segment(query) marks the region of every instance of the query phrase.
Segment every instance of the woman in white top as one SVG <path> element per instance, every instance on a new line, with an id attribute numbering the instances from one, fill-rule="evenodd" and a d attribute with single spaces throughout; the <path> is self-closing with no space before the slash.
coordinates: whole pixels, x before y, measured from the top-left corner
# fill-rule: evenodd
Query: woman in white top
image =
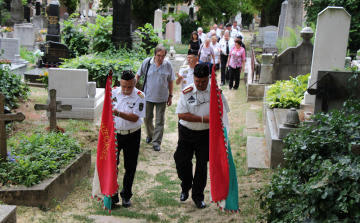
<path id="1" fill-rule="evenodd" d="M 216 70 L 220 69 L 219 68 L 220 62 L 220 43 L 217 42 L 218 38 L 216 36 L 212 36 L 211 39 L 210 47 L 211 46 L 213 48 L 214 52 L 215 60 L 212 59 L 211 65 L 211 69 L 210 72 L 212 71 L 212 67 L 215 65 L 216 66 Z"/>

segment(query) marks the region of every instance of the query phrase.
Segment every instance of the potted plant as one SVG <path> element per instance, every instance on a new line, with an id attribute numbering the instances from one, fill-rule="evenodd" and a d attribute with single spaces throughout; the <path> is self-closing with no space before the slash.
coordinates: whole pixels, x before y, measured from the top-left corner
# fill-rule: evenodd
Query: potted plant
<path id="1" fill-rule="evenodd" d="M 8 34 L 11 30 L 10 27 L 7 27 L 5 26 L 1 28 L 1 33 L 2 33 L 4 38 L 7 38 Z"/>
<path id="2" fill-rule="evenodd" d="M 44 41 L 45 41 L 47 32 L 47 30 L 41 30 L 39 31 L 41 36 L 41 37 L 43 40 Z"/>

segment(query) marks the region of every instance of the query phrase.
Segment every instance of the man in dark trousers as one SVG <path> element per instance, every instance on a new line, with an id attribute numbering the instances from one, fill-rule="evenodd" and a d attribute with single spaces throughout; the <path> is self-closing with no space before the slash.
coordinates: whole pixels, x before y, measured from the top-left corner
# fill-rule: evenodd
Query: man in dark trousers
<path id="1" fill-rule="evenodd" d="M 185 201 L 188 199 L 190 189 L 192 189 L 192 198 L 195 204 L 199 208 L 205 208 L 206 206 L 204 199 L 204 190 L 206 186 L 207 178 L 207 163 L 209 160 L 209 119 L 210 97 L 209 70 L 207 64 L 199 64 L 195 66 L 194 73 L 194 83 L 190 84 L 183 90 L 175 113 L 178 114 L 179 122 L 179 136 L 178 145 L 174 157 L 178 176 L 181 181 L 181 185 L 182 191 L 180 197 L 180 201 Z M 196 163 L 195 175 L 193 177 L 192 159 L 195 153 Z M 225 105 L 227 105 L 226 99 L 222 96 Z M 226 108 L 228 111 L 228 106 Z"/>
<path id="2" fill-rule="evenodd" d="M 228 59 L 228 57 L 229 53 L 234 46 L 235 42 L 234 43 L 234 39 L 230 38 L 230 34 L 228 30 L 227 29 L 224 33 L 224 37 L 220 40 L 220 50 L 221 58 L 220 56 L 221 62 L 221 85 L 219 86 L 223 86 L 225 84 L 225 80 L 229 81 L 229 76 L 228 71 L 226 66 Z"/>

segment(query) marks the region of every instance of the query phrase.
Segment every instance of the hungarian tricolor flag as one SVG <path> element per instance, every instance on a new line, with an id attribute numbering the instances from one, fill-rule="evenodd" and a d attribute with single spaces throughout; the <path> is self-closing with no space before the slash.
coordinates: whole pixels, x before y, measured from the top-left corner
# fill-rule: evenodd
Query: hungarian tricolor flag
<path id="1" fill-rule="evenodd" d="M 210 101 L 210 118 L 209 127 L 210 141 L 209 164 L 211 186 L 210 187 L 211 198 L 212 202 L 216 202 L 220 209 L 230 212 L 236 212 L 240 211 L 238 203 L 238 185 L 236 171 L 232 155 L 228 136 L 229 132 L 229 124 L 226 110 L 224 108 L 220 90 L 217 84 L 215 70 L 215 66 L 213 66 L 211 82 Z"/>
<path id="2" fill-rule="evenodd" d="M 112 91 L 112 72 L 111 69 L 107 79 L 104 100 L 101 122 L 99 135 L 97 149 L 97 155 L 94 176 L 92 193 L 92 197 L 95 197 L 101 194 L 104 196 L 103 203 L 104 209 L 109 209 L 109 212 L 111 212 L 111 197 L 116 195 L 119 186 L 117 180 L 117 142 L 115 124 L 113 112 L 112 110 L 113 106 L 111 91 Z"/>

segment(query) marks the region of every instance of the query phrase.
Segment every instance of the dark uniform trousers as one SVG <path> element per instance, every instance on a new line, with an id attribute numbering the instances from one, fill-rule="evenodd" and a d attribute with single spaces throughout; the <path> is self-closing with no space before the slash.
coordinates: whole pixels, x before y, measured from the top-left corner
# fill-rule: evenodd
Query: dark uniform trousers
<path id="1" fill-rule="evenodd" d="M 226 71 L 226 66 L 228 59 L 228 55 L 221 54 L 221 59 L 220 57 L 221 61 L 221 83 L 225 83 L 225 80 L 229 80 L 229 74 L 227 69 Z"/>
<path id="2" fill-rule="evenodd" d="M 120 194 L 122 198 L 126 199 L 130 199 L 132 195 L 132 187 L 135 174 L 136 170 L 139 151 L 140 146 L 141 134 L 141 127 L 140 129 L 130 134 L 124 135 L 117 134 L 118 145 L 117 166 L 118 166 L 120 162 L 119 159 L 120 151 L 123 150 L 124 156 L 124 163 L 125 173 L 123 179 L 123 188 Z M 117 203 L 119 200 L 118 194 L 111 198 Z"/>
<path id="3" fill-rule="evenodd" d="M 200 201 L 204 200 L 204 190 L 206 186 L 207 178 L 207 163 L 209 160 L 209 130 L 202 130 L 198 131 L 189 129 L 179 123 L 179 139 L 177 148 L 174 154 L 175 163 L 179 179 L 182 181 L 181 185 L 183 193 L 192 189 L 192 199 L 195 201 Z M 196 164 L 195 174 L 193 177 L 192 159 L 195 152 Z"/>

